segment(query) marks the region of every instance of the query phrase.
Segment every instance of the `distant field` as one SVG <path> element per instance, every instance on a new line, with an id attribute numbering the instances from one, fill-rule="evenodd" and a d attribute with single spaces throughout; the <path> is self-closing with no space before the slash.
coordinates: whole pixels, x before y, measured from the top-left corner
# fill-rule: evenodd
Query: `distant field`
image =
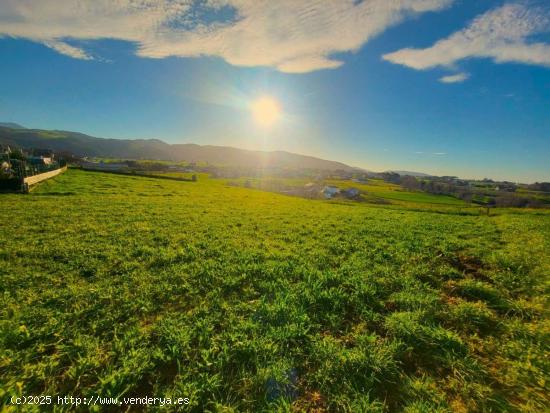
<path id="1" fill-rule="evenodd" d="M 364 199 L 369 200 L 381 199 L 400 204 L 429 204 L 446 205 L 462 207 L 470 207 L 473 206 L 459 199 L 445 195 L 438 195 L 415 191 L 406 191 L 401 186 L 375 179 L 371 179 L 366 183 L 360 183 L 354 182 L 348 179 L 330 179 L 321 181 L 327 185 L 332 185 L 341 189 L 352 188 L 358 188 L 364 195 Z M 302 187 L 313 180 L 306 178 L 266 178 L 262 179 L 254 178 L 238 178 L 240 179 L 228 180 L 243 185 L 248 181 L 253 188 L 272 188 L 279 185 L 282 187 Z"/>
<path id="2" fill-rule="evenodd" d="M 5 401 L 11 395 L 36 395 L 189 397 L 191 404 L 186 411 L 231 411 L 470 412 L 541 412 L 548 408 L 548 357 L 549 327 L 547 309 L 550 239 L 550 213 L 542 210 L 496 210 L 488 217 L 463 208 L 460 200 L 400 191 L 387 184 L 351 185 L 403 203 L 393 205 L 309 200 L 227 185 L 227 180 L 212 180 L 200 175 L 198 183 L 71 170 L 41 185 L 29 195 L 1 194 L 2 226 L 0 233 L 0 288 L 3 304 L 0 308 L 0 394 Z"/>
<path id="3" fill-rule="evenodd" d="M 381 180 L 370 179 L 366 184 L 349 181 L 328 181 L 328 183 L 345 188 L 350 187 L 355 187 L 371 195 L 385 199 L 395 201 L 400 201 L 416 203 L 440 204 L 445 205 L 464 206 L 468 205 L 464 201 L 450 196 L 442 195 L 436 195 L 423 192 L 417 192 L 407 191 L 398 185 L 385 182 Z"/>

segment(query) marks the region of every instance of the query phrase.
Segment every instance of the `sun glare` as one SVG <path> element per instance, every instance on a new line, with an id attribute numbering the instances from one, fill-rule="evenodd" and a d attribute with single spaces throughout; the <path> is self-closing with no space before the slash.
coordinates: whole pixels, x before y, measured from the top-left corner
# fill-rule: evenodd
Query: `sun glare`
<path id="1" fill-rule="evenodd" d="M 281 108 L 278 102 L 274 98 L 265 96 L 258 99 L 252 102 L 251 107 L 252 114 L 256 122 L 261 126 L 268 127 L 272 125 L 280 118 L 281 114 Z"/>

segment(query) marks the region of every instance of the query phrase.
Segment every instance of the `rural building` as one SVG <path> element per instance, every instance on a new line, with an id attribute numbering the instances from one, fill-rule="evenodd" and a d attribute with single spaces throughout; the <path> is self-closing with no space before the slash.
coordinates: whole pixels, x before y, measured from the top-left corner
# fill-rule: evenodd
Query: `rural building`
<path id="1" fill-rule="evenodd" d="M 31 156 L 27 157 L 27 162 L 33 165 L 50 166 L 53 162 L 53 155 L 48 157 L 44 156 Z"/>
<path id="2" fill-rule="evenodd" d="M 303 197 L 312 199 L 317 198 L 318 198 L 322 188 L 319 184 L 311 182 L 304 185 L 303 189 L 300 190 L 299 196 L 303 196 Z"/>
<path id="3" fill-rule="evenodd" d="M 334 186 L 325 186 L 321 192 L 323 196 L 327 199 L 330 199 L 340 193 L 340 189 Z"/>
<path id="4" fill-rule="evenodd" d="M 342 190 L 342 195 L 347 198 L 352 199 L 353 199 L 357 198 L 360 194 L 360 193 L 359 189 L 355 188 L 349 188 L 343 191 Z"/>
<path id="5" fill-rule="evenodd" d="M 27 157 L 26 161 L 32 165 L 49 166 L 53 164 L 55 160 L 55 156 L 52 150 L 46 149 L 31 149 L 30 152 L 31 152 Z"/>

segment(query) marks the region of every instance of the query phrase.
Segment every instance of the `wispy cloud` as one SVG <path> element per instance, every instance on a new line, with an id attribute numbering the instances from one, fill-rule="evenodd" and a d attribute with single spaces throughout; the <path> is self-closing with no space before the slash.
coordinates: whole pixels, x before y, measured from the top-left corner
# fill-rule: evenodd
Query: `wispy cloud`
<path id="1" fill-rule="evenodd" d="M 345 0 L 333 1 L 311 0 L 283 0 L 277 1 L 257 0 L 41 0 L 1 0 L 0 35 L 24 38 L 43 43 L 60 53 L 79 59 L 92 58 L 85 50 L 68 44 L 72 40 L 117 39 L 136 43 L 139 57 L 162 58 L 170 56 L 193 57 L 207 55 L 220 57 L 231 64 L 241 66 L 270 66 L 284 72 L 298 73 L 340 67 L 344 61 L 334 57 L 335 53 L 356 51 L 373 37 L 408 17 L 426 12 L 440 10 L 450 5 L 455 0 Z"/>
<path id="2" fill-rule="evenodd" d="M 438 156 L 444 156 L 448 154 L 445 152 L 436 152 L 432 154 Z"/>
<path id="3" fill-rule="evenodd" d="M 469 78 L 469 74 L 465 73 L 457 73 L 459 74 L 444 76 L 442 77 L 438 80 L 442 83 L 458 83 L 463 82 Z"/>
<path id="4" fill-rule="evenodd" d="M 73 58 L 87 60 L 92 60 L 92 57 L 82 49 L 72 46 L 66 43 L 61 41 L 52 40 L 42 42 L 47 46 L 51 48 L 61 54 L 66 55 Z"/>
<path id="5" fill-rule="evenodd" d="M 468 58 L 491 58 L 495 63 L 513 62 L 533 65 L 550 66 L 550 44 L 541 42 L 528 42 L 530 36 L 550 31 L 550 17 L 548 9 L 541 7 L 530 8 L 523 4 L 508 4 L 489 11 L 479 16 L 466 28 L 457 32 L 425 49 L 406 48 L 382 56 L 385 60 L 419 70 L 442 66 L 452 67 L 458 61 Z"/>

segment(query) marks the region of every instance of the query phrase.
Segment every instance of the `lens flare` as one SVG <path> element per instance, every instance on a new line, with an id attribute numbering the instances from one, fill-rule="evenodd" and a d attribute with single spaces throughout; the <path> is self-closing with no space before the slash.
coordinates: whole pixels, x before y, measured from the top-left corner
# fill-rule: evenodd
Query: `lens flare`
<path id="1" fill-rule="evenodd" d="M 264 96 L 252 102 L 251 107 L 251 111 L 253 116 L 255 120 L 260 126 L 267 127 L 271 126 L 280 118 L 281 114 L 281 108 L 278 102 L 273 98 L 268 96 Z"/>

